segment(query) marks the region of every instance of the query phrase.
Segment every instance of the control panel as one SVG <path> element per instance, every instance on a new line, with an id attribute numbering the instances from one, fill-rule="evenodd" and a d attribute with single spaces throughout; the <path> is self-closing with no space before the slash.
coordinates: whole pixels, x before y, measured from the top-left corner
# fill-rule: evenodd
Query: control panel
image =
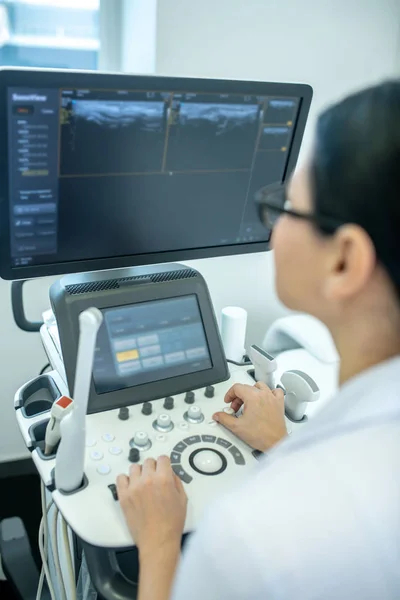
<path id="1" fill-rule="evenodd" d="M 211 418 L 219 410 L 232 411 L 224 402 L 224 397 L 229 388 L 236 383 L 254 385 L 254 380 L 248 372 L 249 367 L 232 367 L 229 380 L 172 396 L 168 396 L 152 401 L 88 415 L 86 419 L 86 439 L 85 478 L 83 486 L 72 494 L 65 494 L 58 490 L 53 490 L 53 498 L 72 529 L 85 541 L 96 546 L 115 548 L 132 546 L 132 539 L 126 525 L 119 505 L 115 484 L 117 476 L 121 473 L 129 474 L 130 465 L 136 463 L 142 464 L 147 457 L 157 458 L 161 455 L 169 455 L 173 469 L 183 482 L 189 499 L 185 533 L 193 530 L 210 501 L 243 478 L 256 466 L 260 455 Z M 46 457 L 42 450 L 40 431 L 44 435 L 45 427 L 50 417 L 49 411 L 27 416 L 28 411 L 22 406 L 17 409 L 17 419 L 27 445 L 33 448 L 32 456 L 39 473 L 46 484 L 51 487 L 54 480 L 55 454 Z M 53 381 L 49 388 L 55 388 L 60 395 L 68 393 L 65 384 L 55 371 L 45 376 Z M 301 423 L 295 424 L 288 420 L 287 424 L 289 433 L 303 427 Z M 24 395 L 19 391 L 16 398 Z"/>

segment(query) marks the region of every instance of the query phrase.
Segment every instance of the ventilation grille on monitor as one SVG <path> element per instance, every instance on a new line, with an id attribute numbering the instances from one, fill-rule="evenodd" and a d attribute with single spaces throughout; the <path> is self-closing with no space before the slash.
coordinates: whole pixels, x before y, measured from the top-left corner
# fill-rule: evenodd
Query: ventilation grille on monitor
<path id="1" fill-rule="evenodd" d="M 143 283 L 159 283 L 169 281 L 193 278 L 197 276 L 197 272 L 190 269 L 185 269 L 183 270 L 179 270 L 152 274 L 141 276 L 126 277 L 124 278 L 77 284 L 68 285 L 64 288 L 68 294 L 72 295 L 92 293 L 107 290 L 117 289 L 131 284 L 135 285 Z"/>

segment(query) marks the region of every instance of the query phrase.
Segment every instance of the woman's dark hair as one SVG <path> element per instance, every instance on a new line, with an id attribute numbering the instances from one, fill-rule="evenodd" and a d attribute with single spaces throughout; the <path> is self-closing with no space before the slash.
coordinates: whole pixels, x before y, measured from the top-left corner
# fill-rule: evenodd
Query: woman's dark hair
<path id="1" fill-rule="evenodd" d="M 368 233 L 375 247 L 378 260 L 386 269 L 400 297 L 400 81 L 391 81 L 362 91 L 350 96 L 327 110 L 320 116 L 317 124 L 316 139 L 312 169 L 312 180 L 314 200 L 314 210 L 316 214 L 336 218 L 344 222 L 358 224 Z"/>

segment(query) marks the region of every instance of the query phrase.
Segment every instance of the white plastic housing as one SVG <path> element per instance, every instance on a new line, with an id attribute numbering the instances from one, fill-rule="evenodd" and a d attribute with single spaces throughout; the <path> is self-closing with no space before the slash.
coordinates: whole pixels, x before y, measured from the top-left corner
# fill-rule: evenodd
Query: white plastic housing
<path id="1" fill-rule="evenodd" d="M 237 362 L 241 362 L 245 353 L 245 341 L 247 322 L 247 312 L 244 308 L 230 306 L 222 309 L 221 318 L 221 336 L 225 353 L 227 359 Z"/>
<path id="2" fill-rule="evenodd" d="M 269 354 L 257 345 L 253 345 L 250 347 L 249 356 L 254 368 L 254 373 L 256 381 L 262 381 L 271 389 L 275 389 L 275 379 L 274 374 L 277 369 L 277 363 L 273 356 Z"/>
<path id="3" fill-rule="evenodd" d="M 305 416 L 308 403 L 317 401 L 320 395 L 320 391 L 314 380 L 308 375 L 302 371 L 296 370 L 290 370 L 283 373 L 281 377 L 281 382 L 286 392 L 285 399 L 285 411 L 289 419 L 296 422 L 301 421 Z"/>
<path id="4" fill-rule="evenodd" d="M 65 492 L 70 492 L 79 488 L 83 480 L 85 455 L 86 415 L 89 396 L 97 334 L 103 320 L 102 313 L 96 308 L 88 308 L 79 315 L 79 330 L 80 328 L 73 399 L 74 405 L 73 411 L 64 418 L 60 423 L 61 439 L 56 458 L 55 477 L 56 488 Z"/>

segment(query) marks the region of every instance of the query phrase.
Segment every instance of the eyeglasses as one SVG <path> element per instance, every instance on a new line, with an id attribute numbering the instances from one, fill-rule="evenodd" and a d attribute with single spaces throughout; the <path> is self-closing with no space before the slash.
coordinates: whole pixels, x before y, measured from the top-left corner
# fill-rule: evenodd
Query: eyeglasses
<path id="1" fill-rule="evenodd" d="M 258 214 L 261 221 L 265 227 L 272 230 L 281 216 L 286 215 L 311 222 L 315 224 L 322 230 L 327 233 L 332 233 L 345 222 L 337 219 L 320 215 L 300 212 L 293 210 L 286 194 L 286 187 L 281 183 L 266 186 L 260 189 L 255 195 L 255 201 L 258 208 Z"/>

